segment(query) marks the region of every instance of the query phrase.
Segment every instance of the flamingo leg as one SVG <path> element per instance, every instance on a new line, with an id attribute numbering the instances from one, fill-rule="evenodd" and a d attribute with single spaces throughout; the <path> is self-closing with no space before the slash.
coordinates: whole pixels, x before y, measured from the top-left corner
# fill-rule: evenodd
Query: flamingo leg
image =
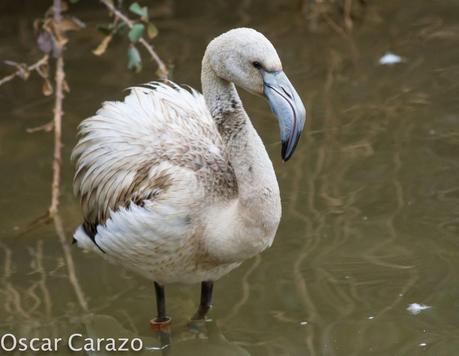
<path id="1" fill-rule="evenodd" d="M 194 316 L 193 315 L 192 320 L 205 320 L 205 318 L 212 305 L 212 304 L 213 281 L 205 281 L 201 283 L 201 295 L 200 304 L 198 309 Z"/>
<path id="2" fill-rule="evenodd" d="M 171 319 L 166 315 L 166 306 L 164 286 L 163 286 L 156 282 L 154 282 L 156 298 L 157 308 L 157 317 L 150 322 L 151 327 L 155 330 L 160 331 L 167 329 L 170 324 Z"/>
<path id="3" fill-rule="evenodd" d="M 156 298 L 157 308 L 157 316 L 155 320 L 157 322 L 163 322 L 169 319 L 166 315 L 166 309 L 165 294 L 164 287 L 159 284 L 156 282 L 154 282 Z"/>

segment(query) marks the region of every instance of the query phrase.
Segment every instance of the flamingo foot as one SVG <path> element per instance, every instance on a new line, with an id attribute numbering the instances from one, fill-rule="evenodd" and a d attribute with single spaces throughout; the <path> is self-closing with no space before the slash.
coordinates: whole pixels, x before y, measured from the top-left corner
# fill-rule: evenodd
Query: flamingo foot
<path id="1" fill-rule="evenodd" d="M 171 319 L 170 317 L 164 317 L 166 318 L 158 319 L 154 319 L 150 320 L 150 326 L 153 331 L 157 331 L 168 332 L 170 331 Z"/>

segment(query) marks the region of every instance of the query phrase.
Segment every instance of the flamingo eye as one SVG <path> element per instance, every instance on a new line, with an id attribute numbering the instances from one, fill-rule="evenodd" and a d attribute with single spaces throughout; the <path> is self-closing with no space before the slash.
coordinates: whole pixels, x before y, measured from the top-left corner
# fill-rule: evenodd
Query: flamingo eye
<path id="1" fill-rule="evenodd" d="M 262 66 L 259 62 L 255 61 L 251 63 L 253 64 L 252 65 L 257 69 L 261 69 L 262 67 Z"/>

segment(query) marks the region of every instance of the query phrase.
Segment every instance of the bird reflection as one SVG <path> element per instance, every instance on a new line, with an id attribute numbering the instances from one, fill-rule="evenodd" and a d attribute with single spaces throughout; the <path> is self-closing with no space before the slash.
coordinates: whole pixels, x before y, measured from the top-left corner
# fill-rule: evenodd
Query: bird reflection
<path id="1" fill-rule="evenodd" d="M 246 356 L 251 354 L 248 351 L 225 338 L 215 320 L 201 321 L 193 321 L 184 326 L 177 325 L 171 332 L 165 331 L 151 331 L 151 335 L 138 335 L 121 324 L 117 319 L 112 316 L 104 315 L 93 315 L 85 319 L 84 324 L 86 332 L 85 337 L 94 339 L 101 338 L 139 338 L 143 341 L 144 351 L 134 353 L 137 355 L 152 355 L 152 353 L 164 356 L 174 356 L 195 355 L 204 356 L 208 355 L 229 356 Z M 93 352 L 90 355 L 105 355 L 108 353 L 105 351 Z"/>
<path id="2" fill-rule="evenodd" d="M 188 355 L 213 356 L 242 356 L 251 355 L 248 351 L 228 340 L 227 340 L 218 327 L 217 323 L 214 320 L 191 322 L 188 325 L 188 334 L 192 336 L 186 340 L 182 340 L 178 342 L 173 341 L 169 350 L 168 356 Z"/>

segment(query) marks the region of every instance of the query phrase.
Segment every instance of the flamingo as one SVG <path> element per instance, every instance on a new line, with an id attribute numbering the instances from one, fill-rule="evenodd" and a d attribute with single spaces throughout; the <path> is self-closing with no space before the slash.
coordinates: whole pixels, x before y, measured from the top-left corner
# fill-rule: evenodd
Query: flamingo
<path id="1" fill-rule="evenodd" d="M 282 64 L 274 47 L 264 35 L 251 28 L 237 28 L 222 34 L 208 44 L 202 62 L 202 94 L 189 87 L 180 86 L 170 81 L 148 83 L 132 87 L 124 101 L 106 101 L 95 115 L 84 120 L 79 126 L 79 139 L 71 154 L 75 164 L 74 191 L 82 206 L 83 222 L 74 233 L 74 242 L 80 247 L 97 253 L 107 260 L 136 272 L 153 281 L 156 294 L 157 314 L 152 323 L 159 325 L 171 323 L 166 313 L 165 286 L 172 283 L 201 283 L 201 300 L 193 320 L 203 320 L 211 307 L 214 282 L 247 260 L 271 246 L 281 218 L 281 204 L 279 188 L 273 166 L 262 141 L 243 107 L 236 86 L 256 95 L 265 97 L 279 122 L 282 160 L 286 161 L 292 156 L 304 126 L 306 111 L 299 96 L 282 69 Z"/>

